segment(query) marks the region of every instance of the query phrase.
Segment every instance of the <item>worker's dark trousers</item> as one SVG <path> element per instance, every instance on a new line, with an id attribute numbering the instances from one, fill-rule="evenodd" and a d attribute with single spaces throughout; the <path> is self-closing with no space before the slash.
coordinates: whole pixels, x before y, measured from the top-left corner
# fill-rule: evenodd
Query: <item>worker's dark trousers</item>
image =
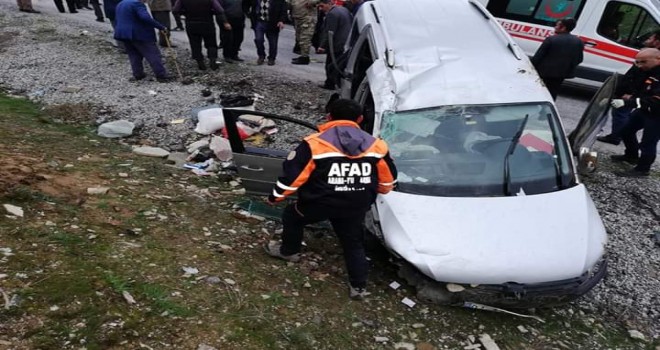
<path id="1" fill-rule="evenodd" d="M 202 53 L 202 41 L 206 47 L 208 59 L 215 60 L 218 56 L 217 40 L 214 22 L 200 22 L 186 21 L 186 31 L 190 45 L 193 59 L 198 61 L 203 60 L 204 57 Z"/>
<path id="2" fill-rule="evenodd" d="M 303 236 L 303 230 L 306 225 L 326 220 L 330 221 L 343 249 L 345 262 L 350 284 L 355 288 L 366 288 L 368 273 L 368 264 L 364 248 L 364 237 L 363 224 L 365 213 L 361 211 L 357 213 L 353 212 L 334 214 L 326 209 L 300 203 L 287 205 L 282 216 L 283 228 L 281 253 L 285 255 L 295 254 L 300 252 Z"/>

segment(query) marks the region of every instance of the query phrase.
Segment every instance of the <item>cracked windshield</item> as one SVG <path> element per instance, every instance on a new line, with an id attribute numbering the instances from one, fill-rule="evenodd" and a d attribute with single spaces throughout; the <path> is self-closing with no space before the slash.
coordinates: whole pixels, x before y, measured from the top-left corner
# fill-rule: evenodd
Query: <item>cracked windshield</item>
<path id="1" fill-rule="evenodd" d="M 548 193 L 562 188 L 570 175 L 568 151 L 557 128 L 556 117 L 550 104 L 534 104 L 504 105 L 460 105 L 384 114 L 381 135 L 389 144 L 399 171 L 399 191 L 440 196 L 497 196 Z"/>

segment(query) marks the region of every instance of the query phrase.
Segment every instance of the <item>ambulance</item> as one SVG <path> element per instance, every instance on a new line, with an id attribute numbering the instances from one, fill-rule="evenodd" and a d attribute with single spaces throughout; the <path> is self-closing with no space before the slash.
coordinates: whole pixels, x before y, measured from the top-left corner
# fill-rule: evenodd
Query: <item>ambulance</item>
<path id="1" fill-rule="evenodd" d="M 527 55 L 532 56 L 546 37 L 553 35 L 553 26 L 557 20 L 571 16 L 577 20 L 577 27 L 571 32 L 583 40 L 585 47 L 584 61 L 578 68 L 575 78 L 569 82 L 585 86 L 599 86 L 614 72 L 625 73 L 634 62 L 634 58 L 644 41 L 656 30 L 660 29 L 660 0 L 479 0 L 498 20 L 502 26 L 517 42 Z"/>

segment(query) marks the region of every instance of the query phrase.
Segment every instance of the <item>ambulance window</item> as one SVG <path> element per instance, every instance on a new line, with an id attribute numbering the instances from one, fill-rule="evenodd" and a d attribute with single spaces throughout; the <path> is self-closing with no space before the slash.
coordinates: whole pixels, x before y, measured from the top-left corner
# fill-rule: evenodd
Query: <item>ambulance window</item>
<path id="1" fill-rule="evenodd" d="M 648 11 L 641 7 L 632 4 L 614 1 L 606 6 L 603 16 L 598 26 L 597 30 L 600 35 L 620 44 L 635 48 L 641 48 L 645 39 L 646 39 L 656 30 L 660 28 L 657 21 L 651 15 Z"/>
<path id="2" fill-rule="evenodd" d="M 496 17 L 510 19 L 549 26 L 553 26 L 557 20 L 568 17 L 578 18 L 586 1 L 584 0 L 490 0 L 486 8 Z"/>

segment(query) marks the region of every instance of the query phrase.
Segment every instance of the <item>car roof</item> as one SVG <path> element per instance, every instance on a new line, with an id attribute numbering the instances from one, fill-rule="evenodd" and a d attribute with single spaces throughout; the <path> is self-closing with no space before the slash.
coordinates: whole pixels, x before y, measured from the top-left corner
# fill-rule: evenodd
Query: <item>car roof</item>
<path id="1" fill-rule="evenodd" d="M 412 1 L 390 0 L 378 0 L 365 3 L 374 9 L 362 9 L 358 15 L 358 24 L 361 28 L 371 23 L 378 45 L 386 46 L 376 48 L 380 55 L 390 48 L 395 67 L 388 69 L 389 78 L 369 82 L 373 91 L 384 91 L 377 84 L 392 84 L 396 99 L 395 110 L 408 110 L 443 105 L 509 103 L 552 100 L 529 61 L 524 54 L 488 13 L 480 4 L 474 4 L 469 0 L 418 0 Z"/>

